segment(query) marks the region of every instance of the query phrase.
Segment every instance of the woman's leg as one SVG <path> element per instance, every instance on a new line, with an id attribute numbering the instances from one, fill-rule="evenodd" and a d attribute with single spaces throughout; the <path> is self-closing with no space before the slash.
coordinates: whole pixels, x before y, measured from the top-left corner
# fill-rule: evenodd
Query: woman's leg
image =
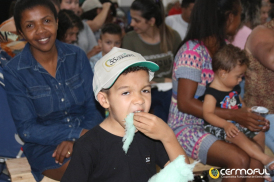
<path id="1" fill-rule="evenodd" d="M 50 169 L 43 172 L 43 176 L 44 175 L 50 178 L 55 180 L 60 181 L 63 175 L 67 168 L 67 165 L 68 167 L 70 161 L 67 162 L 59 168 L 54 169 Z"/>
<path id="2" fill-rule="evenodd" d="M 214 142 L 209 149 L 207 155 L 207 164 L 215 166 L 219 166 L 227 168 L 227 169 L 248 169 L 250 165 L 250 159 L 248 155 L 241 149 L 235 145 L 233 144 L 227 143 L 223 141 L 217 140 L 219 141 Z M 247 179 L 243 178 L 224 178 L 223 177 L 222 182 L 243 182 Z M 235 176 L 235 170 L 234 170 L 232 176 Z"/>

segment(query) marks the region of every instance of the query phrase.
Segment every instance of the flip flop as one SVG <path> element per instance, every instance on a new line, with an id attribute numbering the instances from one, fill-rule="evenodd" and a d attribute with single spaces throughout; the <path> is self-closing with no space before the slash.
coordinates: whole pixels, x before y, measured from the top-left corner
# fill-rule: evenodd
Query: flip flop
<path id="1" fill-rule="evenodd" d="M 274 160 L 272 161 L 265 166 L 265 168 L 269 171 L 274 171 L 270 169 L 269 168 L 273 163 L 274 165 Z"/>

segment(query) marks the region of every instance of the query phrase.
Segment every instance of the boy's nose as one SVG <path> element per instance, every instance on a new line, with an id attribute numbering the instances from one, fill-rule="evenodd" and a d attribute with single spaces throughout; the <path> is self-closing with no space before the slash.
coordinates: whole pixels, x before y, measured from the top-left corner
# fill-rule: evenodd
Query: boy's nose
<path id="1" fill-rule="evenodd" d="M 144 99 L 140 94 L 136 94 L 136 96 L 134 98 L 134 104 L 141 104 L 139 105 L 144 104 Z"/>

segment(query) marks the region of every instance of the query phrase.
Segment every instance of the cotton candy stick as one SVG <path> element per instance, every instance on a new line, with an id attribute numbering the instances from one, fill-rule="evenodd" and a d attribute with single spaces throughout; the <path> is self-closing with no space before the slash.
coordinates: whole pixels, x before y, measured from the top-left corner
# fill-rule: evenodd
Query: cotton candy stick
<path id="1" fill-rule="evenodd" d="M 124 142 L 123 145 L 123 150 L 124 150 L 126 154 L 128 150 L 130 145 L 132 142 L 135 134 L 136 128 L 133 124 L 133 119 L 134 113 L 129 113 L 125 119 L 126 123 L 125 121 L 125 134 L 122 140 Z"/>

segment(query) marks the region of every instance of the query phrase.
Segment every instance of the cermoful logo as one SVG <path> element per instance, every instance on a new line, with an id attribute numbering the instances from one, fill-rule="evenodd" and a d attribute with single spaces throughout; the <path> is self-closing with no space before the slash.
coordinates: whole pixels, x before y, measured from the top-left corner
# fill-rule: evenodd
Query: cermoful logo
<path id="1" fill-rule="evenodd" d="M 105 63 L 105 64 L 107 67 L 111 67 L 114 66 L 115 63 L 120 60 L 124 58 L 131 57 L 137 57 L 133 54 L 130 54 L 124 53 L 116 57 L 114 57 L 112 58 L 107 60 Z"/>
<path id="2" fill-rule="evenodd" d="M 219 171 L 216 169 L 212 168 L 209 170 L 209 174 L 211 178 L 216 179 L 219 177 Z"/>

